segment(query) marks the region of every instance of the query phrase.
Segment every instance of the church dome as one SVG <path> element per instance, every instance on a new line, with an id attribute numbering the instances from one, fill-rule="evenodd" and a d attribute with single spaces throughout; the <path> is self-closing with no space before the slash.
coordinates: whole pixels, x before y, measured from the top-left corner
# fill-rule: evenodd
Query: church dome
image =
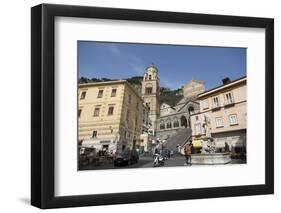
<path id="1" fill-rule="evenodd" d="M 153 72 L 157 73 L 158 71 L 157 67 L 152 63 L 152 64 L 147 67 L 146 70 L 148 72 L 150 72 L 155 73 Z"/>

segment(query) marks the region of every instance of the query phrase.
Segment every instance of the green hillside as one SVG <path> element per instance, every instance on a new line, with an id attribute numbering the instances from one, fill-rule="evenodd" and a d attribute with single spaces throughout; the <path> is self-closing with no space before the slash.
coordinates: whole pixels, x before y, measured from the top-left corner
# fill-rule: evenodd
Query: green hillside
<path id="1" fill-rule="evenodd" d="M 171 106 L 173 106 L 183 98 L 182 91 L 182 89 L 171 90 L 171 89 L 163 87 L 160 87 L 160 104 L 164 103 L 164 102 L 170 105 Z"/>

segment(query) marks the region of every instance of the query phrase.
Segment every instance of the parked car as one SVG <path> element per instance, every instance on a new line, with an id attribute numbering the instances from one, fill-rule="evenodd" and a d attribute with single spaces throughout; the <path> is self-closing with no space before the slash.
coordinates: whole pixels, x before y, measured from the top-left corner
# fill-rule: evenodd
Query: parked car
<path id="1" fill-rule="evenodd" d="M 117 154 L 114 159 L 114 166 L 119 166 L 128 165 L 136 163 L 138 163 L 139 157 L 139 155 L 137 151 L 135 150 L 130 150 L 128 149 L 126 150 L 120 154 Z"/>

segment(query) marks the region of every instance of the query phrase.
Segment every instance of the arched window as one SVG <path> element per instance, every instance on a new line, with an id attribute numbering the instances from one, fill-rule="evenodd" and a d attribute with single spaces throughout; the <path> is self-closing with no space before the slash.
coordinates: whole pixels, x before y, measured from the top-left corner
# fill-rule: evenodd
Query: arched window
<path id="1" fill-rule="evenodd" d="M 168 123 L 167 121 L 166 128 L 172 128 L 172 125 L 170 121 Z"/>
<path id="2" fill-rule="evenodd" d="M 191 105 L 188 109 L 189 114 L 195 113 L 194 112 L 194 107 L 192 106 Z"/>
<path id="3" fill-rule="evenodd" d="M 173 126 L 174 128 L 179 127 L 179 122 L 180 121 L 176 120 L 173 122 Z"/>
<path id="4" fill-rule="evenodd" d="M 185 116 L 181 116 L 181 126 L 184 126 L 186 129 L 187 125 L 187 120 Z"/>
<path id="5" fill-rule="evenodd" d="M 145 86 L 145 94 L 147 95 L 152 94 L 153 90 L 153 85 L 151 83 L 147 83 Z"/>
<path id="6" fill-rule="evenodd" d="M 165 125 L 162 121 L 160 124 L 160 129 L 165 129 Z"/>
<path id="7" fill-rule="evenodd" d="M 145 94 L 148 94 L 146 95 L 151 94 L 152 94 L 152 86 L 150 87 L 146 87 L 145 90 Z"/>

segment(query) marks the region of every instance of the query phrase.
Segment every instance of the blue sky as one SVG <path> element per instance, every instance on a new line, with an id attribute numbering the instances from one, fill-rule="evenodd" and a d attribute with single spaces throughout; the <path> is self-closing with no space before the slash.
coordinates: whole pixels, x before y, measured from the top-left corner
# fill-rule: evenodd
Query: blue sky
<path id="1" fill-rule="evenodd" d="M 173 89 L 179 88 L 192 79 L 201 80 L 205 81 L 206 89 L 210 89 L 221 84 L 223 78 L 228 77 L 233 80 L 246 75 L 246 48 L 235 48 L 213 47 L 198 46 L 176 45 L 139 44 L 125 43 L 114 43 L 86 41 L 78 41 L 78 73 L 79 77 L 100 78 L 122 79 L 134 76 L 142 76 L 147 66 L 153 63 L 157 66 L 160 79 L 160 85 L 166 87 Z"/>

